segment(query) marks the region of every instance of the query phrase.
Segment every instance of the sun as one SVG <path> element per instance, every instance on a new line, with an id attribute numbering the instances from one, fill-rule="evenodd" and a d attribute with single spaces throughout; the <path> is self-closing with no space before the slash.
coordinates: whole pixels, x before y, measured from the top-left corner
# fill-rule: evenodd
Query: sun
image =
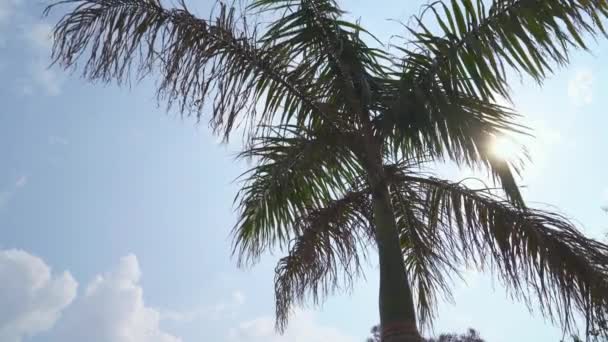
<path id="1" fill-rule="evenodd" d="M 507 136 L 502 135 L 500 136 L 496 136 L 491 143 L 491 150 L 494 155 L 498 158 L 505 160 L 514 160 L 518 158 L 522 152 L 522 147 L 517 143 L 512 138 Z"/>

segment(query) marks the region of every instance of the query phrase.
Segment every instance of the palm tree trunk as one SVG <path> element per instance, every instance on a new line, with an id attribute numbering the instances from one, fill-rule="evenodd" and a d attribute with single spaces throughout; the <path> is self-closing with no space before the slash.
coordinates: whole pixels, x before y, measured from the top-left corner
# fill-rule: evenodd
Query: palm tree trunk
<path id="1" fill-rule="evenodd" d="M 423 342 L 417 328 L 416 314 L 413 296 L 404 263 L 397 226 L 392 205 L 383 162 L 382 143 L 375 138 L 368 114 L 361 114 L 363 125 L 363 145 L 362 162 L 366 169 L 369 184 L 371 188 L 374 220 L 379 258 L 380 275 L 379 294 L 379 308 L 381 328 L 381 342 Z"/>
<path id="2" fill-rule="evenodd" d="M 373 199 L 373 207 L 379 258 L 380 274 L 379 306 L 382 337 L 382 342 L 420 342 L 421 338 L 416 326 L 416 316 L 412 293 L 404 265 L 394 216 L 387 186 L 383 181 L 374 186 Z"/>
<path id="3" fill-rule="evenodd" d="M 415 305 L 402 254 L 399 237 L 382 160 L 381 148 L 369 140 L 366 147 L 367 151 L 365 161 L 369 182 L 372 189 L 372 197 L 374 220 L 379 258 L 380 275 L 379 298 L 379 307 L 382 342 L 422 342 L 417 327 Z"/>

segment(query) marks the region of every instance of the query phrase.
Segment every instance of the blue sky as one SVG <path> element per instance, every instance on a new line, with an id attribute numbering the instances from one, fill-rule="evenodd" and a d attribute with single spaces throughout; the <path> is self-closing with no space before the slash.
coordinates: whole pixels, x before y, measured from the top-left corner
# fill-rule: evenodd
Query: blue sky
<path id="1" fill-rule="evenodd" d="M 41 18 L 41 1 L 0 0 L 0 154 L 0 340 L 12 342 L 82 341 L 84 337 L 93 342 L 258 341 L 362 341 L 377 318 L 377 271 L 375 259 L 371 258 L 366 280 L 361 280 L 350 295 L 332 296 L 321 308 L 307 307 L 299 309 L 285 336 L 275 336 L 272 330 L 273 308 L 273 267 L 277 256 L 268 256 L 252 270 L 238 270 L 231 256 L 229 232 L 235 220 L 231 205 L 238 186 L 232 181 L 246 166 L 233 160 L 237 145 L 220 146 L 205 124 L 167 112 L 155 102 L 153 83 L 147 81 L 130 89 L 89 83 L 55 68 L 48 69 L 50 22 Z M 513 77 L 514 103 L 528 125 L 536 129 L 536 140 L 528 142 L 534 159 L 524 174 L 527 200 L 551 204 L 578 221 L 587 234 L 600 238 L 608 228 L 608 217 L 598 208 L 608 202 L 608 183 L 606 179 L 608 140 L 605 134 L 608 120 L 604 114 L 607 69 L 608 43 L 592 43 L 593 54 L 574 53 L 570 67 L 558 71 L 542 87 Z M 488 341 L 558 341 L 560 330 L 508 298 L 499 283 L 471 271 L 465 284 L 455 283 L 455 305 L 442 304 L 435 331 L 460 331 L 475 326 Z M 347 0 L 342 5 L 382 39 L 399 32 L 400 27 L 386 18 L 407 19 L 424 1 L 378 1 Z M 457 179 L 463 172 L 447 172 Z"/>

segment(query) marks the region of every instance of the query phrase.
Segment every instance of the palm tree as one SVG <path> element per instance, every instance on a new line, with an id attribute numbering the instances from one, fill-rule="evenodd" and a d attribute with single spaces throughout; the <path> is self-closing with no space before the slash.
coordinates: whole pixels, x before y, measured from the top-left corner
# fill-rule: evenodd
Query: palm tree
<path id="1" fill-rule="evenodd" d="M 196 17 L 182 0 L 174 7 L 167 7 L 159 0 L 64 0 L 57 3 L 70 8 L 55 26 L 53 56 L 57 64 L 70 69 L 83 60 L 83 76 L 91 80 L 129 82 L 133 77 L 158 76 L 158 98 L 199 119 L 208 111 L 212 128 L 227 139 L 240 124 L 249 144 L 242 156 L 252 159 L 253 168 L 242 176 L 243 186 L 236 199 L 239 219 L 234 229 L 235 252 L 241 266 L 255 263 L 263 253 L 279 249 L 288 253 L 277 265 L 275 279 L 277 329 L 283 330 L 293 305 L 309 299 L 316 303 L 337 290 L 347 290 L 361 272 L 361 263 L 370 251 L 377 251 L 379 260 L 379 308 L 383 341 L 421 341 L 418 325 L 431 322 L 438 296 L 450 296 L 450 281 L 464 266 L 491 269 L 514 296 L 570 329 L 576 311 L 592 326 L 606 319 L 608 246 L 583 236 L 567 219 L 557 214 L 525 206 L 514 176 L 520 168 L 519 160 L 501 160 L 492 154 L 487 143 L 498 135 L 528 133 L 518 124 L 516 111 L 496 103 L 498 97 L 509 98 L 508 73 L 517 72 L 541 83 L 557 66 L 566 65 L 572 49 L 588 49 L 583 37 L 605 35 L 602 22 L 608 15 L 608 3 L 604 0 L 470 0 L 434 1 L 406 27 L 409 41 L 389 50 L 357 22 L 350 22 L 334 0 L 255 0 L 242 11 L 220 3 L 208 19 Z M 438 179 L 428 171 L 429 163 L 444 160 L 487 170 L 501 189 L 468 189 L 464 183 Z"/>

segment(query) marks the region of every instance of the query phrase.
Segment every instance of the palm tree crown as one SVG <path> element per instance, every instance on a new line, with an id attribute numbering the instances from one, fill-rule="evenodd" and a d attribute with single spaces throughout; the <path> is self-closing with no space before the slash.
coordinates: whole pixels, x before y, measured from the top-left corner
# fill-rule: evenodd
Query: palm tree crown
<path id="1" fill-rule="evenodd" d="M 513 70 L 540 82 L 556 67 L 567 63 L 571 49 L 588 49 L 583 36 L 605 35 L 603 21 L 608 15 L 606 0 L 468 0 L 434 1 L 406 27 L 410 41 L 389 51 L 358 23 L 350 22 L 334 0 L 255 0 L 242 12 L 220 2 L 210 19 L 196 18 L 182 0 L 177 7 L 167 7 L 159 0 L 62 0 L 56 4 L 71 6 L 55 27 L 54 61 L 69 69 L 84 59 L 83 75 L 92 80 L 128 82 L 132 76 L 158 75 L 158 98 L 197 118 L 209 111 L 212 128 L 227 139 L 236 126 L 244 125 L 248 144 L 241 157 L 251 158 L 254 166 L 242 176 L 243 186 L 236 199 L 240 219 L 234 229 L 235 252 L 241 265 L 254 263 L 263 253 L 277 248 L 288 253 L 277 265 L 275 279 L 277 327 L 283 330 L 293 304 L 311 298 L 316 303 L 334 291 L 347 288 L 361 272 L 361 261 L 372 247 L 378 251 L 380 268 L 380 314 L 384 341 L 420 341 L 416 323 L 430 322 L 438 295 L 450 296 L 450 279 L 463 267 L 490 268 L 518 298 L 541 309 L 545 315 L 562 323 L 566 329 L 572 326 L 574 311 L 583 315 L 590 327 L 606 321 L 608 246 L 583 236 L 564 216 L 526 207 L 514 178 L 521 163 L 497 158 L 490 152 L 488 141 L 501 134 L 526 134 L 527 130 L 517 124 L 518 115 L 511 109 L 496 103 L 497 97 L 510 97 L 507 76 Z M 470 189 L 461 183 L 438 179 L 426 170 L 429 162 L 444 160 L 488 170 L 502 190 Z M 257 16 L 272 19 L 266 24 L 250 22 Z"/>

